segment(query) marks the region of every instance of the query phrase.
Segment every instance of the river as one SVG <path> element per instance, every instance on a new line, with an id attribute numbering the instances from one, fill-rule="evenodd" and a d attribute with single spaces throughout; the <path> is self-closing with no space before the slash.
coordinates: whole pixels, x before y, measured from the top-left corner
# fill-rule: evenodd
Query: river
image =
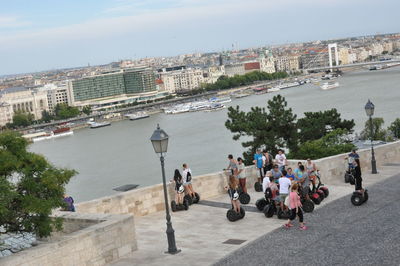
<path id="1" fill-rule="evenodd" d="M 166 158 L 166 171 L 168 179 L 172 178 L 173 170 L 177 168 L 181 169 L 182 163 L 187 162 L 194 175 L 209 173 L 219 171 L 228 165 L 227 156 L 230 152 L 235 156 L 241 156 L 243 149 L 240 141 L 233 141 L 231 133 L 225 128 L 224 123 L 227 118 L 227 109 L 216 112 L 205 112 L 185 113 L 176 115 L 156 114 L 147 119 L 134 121 L 126 120 L 114 123 L 109 127 L 94 129 L 87 128 L 75 131 L 73 136 L 38 142 L 30 146 L 31 151 L 42 154 L 56 166 L 75 169 L 79 172 L 70 182 L 67 186 L 67 193 L 74 197 L 77 202 L 84 201 L 116 193 L 113 188 L 127 184 L 137 184 L 141 187 L 156 184 L 162 182 L 161 175 L 160 162 L 152 147 L 149 139 L 157 124 L 170 135 L 168 151 Z M 239 105 L 241 109 L 248 110 L 253 106 L 265 107 L 268 100 L 278 93 L 286 97 L 288 104 L 299 117 L 306 111 L 317 111 L 337 108 L 343 118 L 354 119 L 356 123 L 355 130 L 360 132 L 367 118 L 365 112 L 364 107 L 369 98 L 375 105 L 375 117 L 383 117 L 387 127 L 395 118 L 400 117 L 400 67 L 376 71 L 362 71 L 346 73 L 343 77 L 339 78 L 340 87 L 323 92 L 318 86 L 310 84 L 261 95 L 255 95 L 235 100 L 226 105 L 233 106 Z"/>

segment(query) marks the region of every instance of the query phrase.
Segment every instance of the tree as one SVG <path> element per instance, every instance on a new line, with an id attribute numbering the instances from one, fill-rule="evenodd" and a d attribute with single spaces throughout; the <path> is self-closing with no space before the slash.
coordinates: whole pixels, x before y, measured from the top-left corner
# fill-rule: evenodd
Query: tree
<path id="1" fill-rule="evenodd" d="M 61 229 L 62 223 L 62 219 L 50 217 L 53 209 L 65 206 L 63 202 L 63 196 L 65 191 L 64 187 L 76 172 L 72 170 L 56 168 L 47 161 L 43 156 L 27 151 L 28 142 L 18 134 L 18 133 L 7 131 L 0 134 L 0 223 L 3 229 L 0 233 L 9 232 L 17 233 L 20 232 L 28 232 L 33 233 L 40 237 L 44 237 L 49 236 L 53 229 Z"/>
<path id="2" fill-rule="evenodd" d="M 54 113 L 55 113 L 57 119 L 66 119 L 75 117 L 79 115 L 80 113 L 79 109 L 75 107 L 68 106 L 67 104 L 57 104 L 54 109 Z"/>
<path id="3" fill-rule="evenodd" d="M 372 140 L 379 140 L 386 141 L 386 137 L 387 133 L 385 129 L 383 129 L 384 119 L 379 117 L 374 117 L 376 118 L 372 118 Z M 365 126 L 360 135 L 360 138 L 364 140 L 370 140 L 371 138 L 371 124 L 370 119 L 368 119 L 365 124 Z"/>
<path id="4" fill-rule="evenodd" d="M 82 110 L 82 112 L 86 114 L 86 115 L 90 115 L 92 112 L 91 106 L 87 105 L 89 106 L 84 106 Z"/>
<path id="5" fill-rule="evenodd" d="M 53 121 L 55 117 L 48 112 L 49 111 L 43 110 L 42 112 L 42 116 L 41 120 L 46 123 L 48 123 L 52 121 L 52 119 Z"/>
<path id="6" fill-rule="evenodd" d="M 34 118 L 33 114 L 29 113 L 22 112 L 18 111 L 20 112 L 16 112 L 13 117 L 13 122 L 11 126 L 14 127 L 26 127 L 32 124 Z"/>
<path id="7" fill-rule="evenodd" d="M 331 156 L 338 154 L 349 152 L 355 147 L 350 141 L 345 138 L 349 131 L 342 129 L 336 129 L 319 139 L 305 142 L 306 143 L 301 144 L 297 152 L 290 152 L 290 158 L 306 159 L 304 158 L 316 159 Z"/>
<path id="8" fill-rule="evenodd" d="M 397 118 L 396 120 L 392 122 L 390 126 L 388 127 L 388 131 L 390 131 L 393 135 L 395 138 L 399 139 L 400 137 L 400 118 Z"/>
<path id="9" fill-rule="evenodd" d="M 256 107 L 252 107 L 249 112 L 240 111 L 239 106 L 235 108 L 229 106 L 228 113 L 228 119 L 225 124 L 226 128 L 230 130 L 234 134 L 232 139 L 237 140 L 241 137 L 247 137 L 251 139 L 242 143 L 243 147 L 248 149 L 243 155 L 246 163 L 251 163 L 253 159 L 253 155 L 256 149 L 263 146 L 268 150 L 274 153 L 276 153 L 279 148 L 287 147 L 290 149 L 297 149 L 296 134 L 296 123 L 295 125 L 296 116 L 292 112 L 292 108 L 287 108 L 287 103 L 284 97 L 278 95 L 273 97 L 273 99 L 268 101 L 267 109 L 270 112 L 266 112 L 265 108 Z"/>
<path id="10" fill-rule="evenodd" d="M 349 120 L 341 119 L 340 115 L 334 107 L 333 109 L 324 111 L 314 112 L 305 112 L 304 115 L 306 116 L 298 120 L 297 125 L 299 129 L 299 137 L 300 143 L 304 143 L 307 141 L 316 140 L 321 138 L 327 134 L 330 131 L 337 129 L 344 129 L 351 133 L 353 132 L 353 128 L 355 124 L 353 120 Z"/>

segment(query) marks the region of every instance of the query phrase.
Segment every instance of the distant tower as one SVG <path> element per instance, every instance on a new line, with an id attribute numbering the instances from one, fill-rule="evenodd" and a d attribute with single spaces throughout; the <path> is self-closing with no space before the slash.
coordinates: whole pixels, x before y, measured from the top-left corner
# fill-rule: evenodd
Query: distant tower
<path id="1" fill-rule="evenodd" d="M 223 66 L 223 58 L 221 53 L 219 56 L 219 66 Z"/>

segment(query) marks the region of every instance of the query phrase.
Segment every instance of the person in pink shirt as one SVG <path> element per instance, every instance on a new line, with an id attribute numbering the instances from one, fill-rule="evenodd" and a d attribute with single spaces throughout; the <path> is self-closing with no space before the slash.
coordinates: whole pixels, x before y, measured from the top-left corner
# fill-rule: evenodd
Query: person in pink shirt
<path id="1" fill-rule="evenodd" d="M 293 226 L 292 221 L 296 218 L 296 214 L 299 218 L 300 226 L 300 230 L 305 230 L 308 228 L 304 225 L 303 216 L 302 205 L 300 200 L 300 196 L 298 194 L 298 184 L 294 183 L 291 188 L 291 192 L 289 194 L 289 202 L 290 216 L 287 223 L 284 225 L 287 229 Z"/>

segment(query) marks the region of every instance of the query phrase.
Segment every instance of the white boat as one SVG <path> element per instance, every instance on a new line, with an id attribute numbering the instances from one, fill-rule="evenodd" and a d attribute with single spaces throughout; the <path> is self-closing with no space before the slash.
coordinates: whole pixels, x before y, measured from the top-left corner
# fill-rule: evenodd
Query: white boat
<path id="1" fill-rule="evenodd" d="M 197 102 L 194 102 L 190 104 L 189 110 L 190 112 L 194 112 L 204 110 L 210 107 L 210 102 L 206 101 L 201 101 Z"/>
<path id="2" fill-rule="evenodd" d="M 323 90 L 327 90 L 332 89 L 338 87 L 339 87 L 339 82 L 326 82 L 324 83 L 319 87 Z"/>
<path id="3" fill-rule="evenodd" d="M 301 85 L 300 82 L 299 82 L 295 81 L 297 82 L 283 83 L 279 84 L 275 86 L 270 89 L 268 89 L 268 92 L 275 92 L 280 90 Z"/>
<path id="4" fill-rule="evenodd" d="M 131 114 L 126 114 L 125 117 L 129 118 L 131 120 L 137 120 L 147 118 L 149 117 L 148 113 L 143 111 L 144 112 L 139 112 Z"/>
<path id="5" fill-rule="evenodd" d="M 93 129 L 107 126 L 109 126 L 112 124 L 109 122 L 100 122 L 90 121 L 87 123 L 91 126 L 89 127 Z"/>
<path id="6" fill-rule="evenodd" d="M 214 103 L 228 103 L 232 101 L 232 100 L 228 95 L 227 97 L 223 97 L 217 98 L 219 97 L 214 97 L 210 98 L 209 102 Z"/>
<path id="7" fill-rule="evenodd" d="M 73 131 L 68 127 L 69 128 L 59 128 L 52 131 L 44 135 L 32 138 L 32 141 L 35 142 L 57 138 L 62 137 L 73 135 Z"/>
<path id="8" fill-rule="evenodd" d="M 223 104 L 219 103 L 213 103 L 209 108 L 204 111 L 208 112 L 221 110 L 226 108 L 227 107 Z"/>

